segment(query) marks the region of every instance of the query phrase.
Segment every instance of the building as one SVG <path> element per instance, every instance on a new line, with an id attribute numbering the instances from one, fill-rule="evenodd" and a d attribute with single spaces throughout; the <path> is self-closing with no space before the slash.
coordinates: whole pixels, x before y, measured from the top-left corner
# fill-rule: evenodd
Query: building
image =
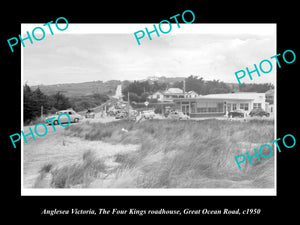
<path id="1" fill-rule="evenodd" d="M 164 94 L 164 101 L 172 101 L 173 99 L 180 98 L 184 98 L 184 93 L 182 89 L 178 88 L 169 88 L 168 90 L 164 91 L 163 96 Z"/>
<path id="2" fill-rule="evenodd" d="M 188 91 L 190 92 L 186 92 L 185 95 L 186 98 L 196 98 L 200 96 L 194 91 Z"/>
<path id="3" fill-rule="evenodd" d="M 269 90 L 265 93 L 266 97 L 266 103 L 269 103 L 266 106 L 266 111 L 267 111 L 272 114 L 273 114 L 275 109 L 274 108 L 274 89 L 271 89 Z"/>
<path id="4" fill-rule="evenodd" d="M 191 117 L 197 117 L 224 116 L 229 112 L 235 110 L 243 110 L 247 114 L 253 109 L 257 108 L 266 109 L 266 100 L 265 93 L 243 92 L 239 92 L 237 93 L 214 94 L 199 96 L 195 98 L 181 98 L 173 99 L 176 109 L 183 112 L 183 113 L 187 114 Z"/>
<path id="5" fill-rule="evenodd" d="M 274 104 L 274 89 L 271 89 L 269 90 L 265 93 L 266 97 L 266 102 L 268 102 L 270 104 Z"/>
<path id="6" fill-rule="evenodd" d="M 158 101 L 163 101 L 164 97 L 164 96 L 163 92 L 159 91 L 158 91 L 154 93 L 147 98 L 152 100 L 155 99 Z"/>
<path id="7" fill-rule="evenodd" d="M 158 100 L 160 102 L 171 102 L 176 98 L 184 98 L 184 95 L 183 90 L 182 90 L 178 88 L 169 88 L 168 90 L 161 92 L 163 91 L 158 91 L 148 97 L 148 98 L 153 100 L 154 99 Z"/>

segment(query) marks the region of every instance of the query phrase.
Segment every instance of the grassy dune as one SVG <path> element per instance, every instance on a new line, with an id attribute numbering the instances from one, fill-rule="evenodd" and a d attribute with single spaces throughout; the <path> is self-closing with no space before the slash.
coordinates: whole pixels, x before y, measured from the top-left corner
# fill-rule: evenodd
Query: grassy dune
<path id="1" fill-rule="evenodd" d="M 259 148 L 261 144 L 268 143 L 274 139 L 274 121 L 254 121 L 246 122 L 213 120 L 198 121 L 178 121 L 156 120 L 139 123 L 128 121 L 118 121 L 105 124 L 101 123 L 91 123 L 85 122 L 79 125 L 66 127 L 66 135 L 81 138 L 92 141 L 99 140 L 114 144 L 139 144 L 141 149 L 128 153 L 120 153 L 115 155 L 114 160 L 117 164 L 115 168 L 106 173 L 106 176 L 98 176 L 99 173 L 105 173 L 106 169 L 103 163 L 90 157 L 88 161 L 84 159 L 81 164 L 72 165 L 52 170 L 52 187 L 68 187 L 67 183 L 80 184 L 85 187 L 142 188 L 259 188 L 274 188 L 274 157 L 263 159 L 259 162 L 253 158 L 254 164 L 252 165 L 248 162 L 241 164 L 243 169 L 239 170 L 234 157 L 247 151 L 251 156 L 254 148 Z"/>

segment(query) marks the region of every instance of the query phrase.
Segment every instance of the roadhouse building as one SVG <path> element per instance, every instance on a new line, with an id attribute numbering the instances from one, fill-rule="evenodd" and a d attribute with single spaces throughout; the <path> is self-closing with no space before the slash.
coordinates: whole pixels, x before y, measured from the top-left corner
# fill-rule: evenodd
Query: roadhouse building
<path id="1" fill-rule="evenodd" d="M 239 92 L 237 93 L 215 94 L 199 96 L 196 98 L 181 98 L 173 99 L 176 109 L 188 115 L 192 118 L 199 117 L 210 117 L 223 116 L 228 114 L 228 112 L 236 110 L 243 110 L 247 114 L 253 109 L 260 108 L 266 110 L 266 101 L 265 93 L 243 92 Z"/>

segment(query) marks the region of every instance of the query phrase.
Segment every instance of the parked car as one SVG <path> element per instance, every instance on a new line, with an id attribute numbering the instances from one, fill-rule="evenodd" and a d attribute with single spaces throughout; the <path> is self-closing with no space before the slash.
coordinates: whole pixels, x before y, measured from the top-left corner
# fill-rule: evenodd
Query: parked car
<path id="1" fill-rule="evenodd" d="M 128 117 L 128 113 L 126 111 L 122 111 L 118 113 L 117 113 L 115 117 L 115 119 L 123 119 L 127 117 Z"/>
<path id="2" fill-rule="evenodd" d="M 129 112 L 128 119 L 131 120 L 136 120 L 136 119 L 138 115 L 138 111 L 134 110 L 130 110 Z"/>
<path id="3" fill-rule="evenodd" d="M 62 113 L 67 113 L 71 119 L 71 122 L 77 123 L 78 122 L 82 119 L 82 116 L 78 114 L 73 110 L 63 110 L 56 112 L 56 114 L 51 116 L 48 116 L 46 119 L 46 120 L 52 117 L 56 117 L 52 121 L 54 125 L 60 124 L 58 122 L 58 116 Z M 69 121 L 68 117 L 64 116 L 62 116 L 60 117 L 60 121 L 63 125 L 63 123 L 69 123 Z M 48 124 L 51 125 L 51 121 L 49 121 Z"/>
<path id="4" fill-rule="evenodd" d="M 251 117 L 256 116 L 264 117 L 263 116 L 269 117 L 270 115 L 269 113 L 260 108 L 256 109 L 251 110 L 251 112 L 249 114 Z"/>
<path id="5" fill-rule="evenodd" d="M 85 118 L 93 118 L 94 120 L 95 116 L 95 112 L 94 114 L 93 110 L 88 109 L 85 115 Z"/>
<path id="6" fill-rule="evenodd" d="M 155 116 L 154 110 L 145 110 L 143 111 L 142 112 L 142 117 L 146 119 L 153 119 Z"/>
<path id="7" fill-rule="evenodd" d="M 241 110 L 233 110 L 235 111 L 231 111 L 228 113 L 228 117 L 233 117 L 231 118 L 236 117 L 242 118 L 245 117 L 245 112 Z"/>
<path id="8" fill-rule="evenodd" d="M 190 118 L 190 117 L 182 112 L 178 111 L 171 111 L 168 116 L 167 118 L 171 119 L 186 120 Z"/>

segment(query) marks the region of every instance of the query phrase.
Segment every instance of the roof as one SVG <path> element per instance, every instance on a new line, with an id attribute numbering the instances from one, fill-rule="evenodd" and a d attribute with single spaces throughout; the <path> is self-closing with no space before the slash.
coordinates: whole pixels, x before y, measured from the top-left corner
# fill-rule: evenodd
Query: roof
<path id="1" fill-rule="evenodd" d="M 274 95 L 274 89 L 271 89 L 266 92 L 265 93 L 265 94 L 271 96 L 269 95 Z"/>
<path id="2" fill-rule="evenodd" d="M 183 94 L 183 90 L 179 88 L 170 88 L 163 93 L 165 94 Z"/>
<path id="3" fill-rule="evenodd" d="M 156 92 L 151 95 L 163 94 L 164 93 L 160 91 L 156 91 Z"/>
<path id="4" fill-rule="evenodd" d="M 216 94 L 212 94 L 199 96 L 195 98 L 185 98 L 173 99 L 176 101 L 187 100 L 192 99 L 190 100 L 201 99 L 205 99 L 224 100 L 252 100 L 256 99 L 260 97 L 265 97 L 265 93 L 247 92 L 238 92 L 236 93 L 230 93 Z"/>
<path id="5" fill-rule="evenodd" d="M 198 93 L 192 90 L 185 93 L 190 94 L 197 94 L 198 96 Z"/>
<path id="6" fill-rule="evenodd" d="M 214 98 L 231 99 L 255 99 L 261 96 L 265 97 L 265 93 L 247 92 L 237 92 L 235 93 L 231 93 L 215 94 L 203 95 L 203 97 L 208 98 Z"/>

